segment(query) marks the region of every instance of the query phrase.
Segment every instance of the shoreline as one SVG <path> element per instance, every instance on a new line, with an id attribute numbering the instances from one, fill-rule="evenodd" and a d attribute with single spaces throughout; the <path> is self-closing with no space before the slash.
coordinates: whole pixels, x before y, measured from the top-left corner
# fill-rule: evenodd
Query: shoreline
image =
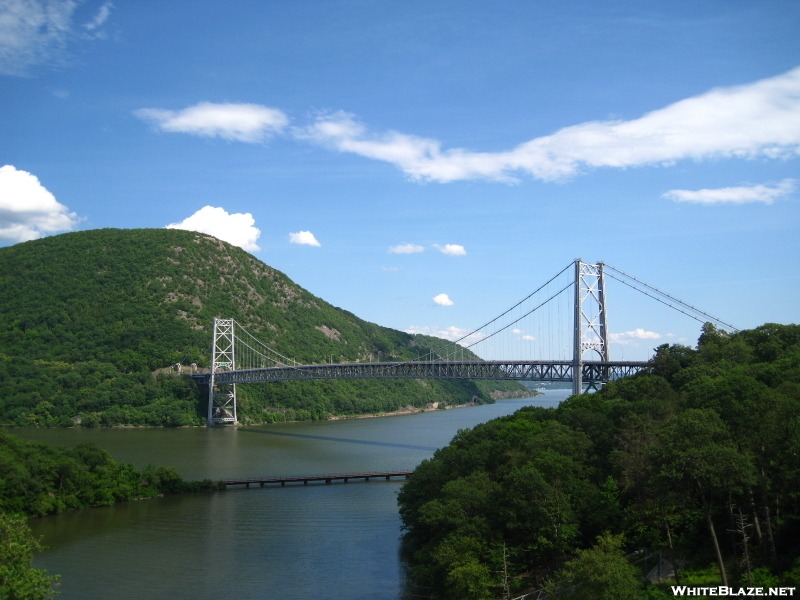
<path id="1" fill-rule="evenodd" d="M 485 405 L 474 402 L 470 402 L 462 404 L 441 407 L 435 406 L 429 406 L 417 408 L 407 408 L 400 410 L 382 413 L 369 413 L 354 415 L 333 415 L 319 421 L 331 421 L 398 416 L 443 410 Z M 206 425 L 183 425 L 175 427 L 144 425 L 120 425 L 89 427 L 82 427 L 78 424 L 68 427 L 35 426 L 17 427 L 10 425 L 0 425 L 0 430 L 12 432 L 17 429 L 101 429 L 107 430 L 116 429 L 173 429 L 210 427 Z M 220 427 L 249 427 L 292 423 L 311 422 L 311 420 L 290 420 L 285 421 L 252 423 L 241 423 L 230 425 L 223 425 Z M 533 398 L 544 394 L 536 390 L 529 390 L 533 394 L 509 397 L 494 398 L 495 402 L 506 400 Z"/>
<path id="2" fill-rule="evenodd" d="M 356 415 L 335 415 L 325 420 L 340 420 L 397 416 L 451 409 L 485 405 L 473 402 L 456 405 L 451 405 L 440 408 L 438 407 L 426 407 L 407 409 L 383 413 L 375 413 Z M 496 398 L 494 402 L 505 400 L 529 398 L 533 398 L 544 394 L 535 390 L 529 390 L 534 394 L 515 397 L 501 398 Z M 302 421 L 283 421 L 286 422 L 304 422 Z"/>

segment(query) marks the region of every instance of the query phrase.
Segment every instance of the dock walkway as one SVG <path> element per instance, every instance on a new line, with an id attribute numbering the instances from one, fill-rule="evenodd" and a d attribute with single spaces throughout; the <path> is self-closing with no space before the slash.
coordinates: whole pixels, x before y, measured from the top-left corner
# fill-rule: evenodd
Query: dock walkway
<path id="1" fill-rule="evenodd" d="M 367 481 L 382 478 L 388 481 L 396 477 L 403 477 L 407 479 L 414 471 L 393 471 L 391 472 L 376 472 L 352 474 L 336 474 L 305 476 L 277 477 L 221 480 L 219 483 L 223 485 L 225 489 L 232 486 L 243 486 L 248 488 L 252 485 L 258 485 L 263 488 L 266 485 L 274 485 L 279 484 L 284 487 L 287 484 L 300 484 L 307 485 L 311 482 L 323 482 L 326 484 L 330 484 L 337 480 L 347 484 L 349 480 L 362 480 Z"/>

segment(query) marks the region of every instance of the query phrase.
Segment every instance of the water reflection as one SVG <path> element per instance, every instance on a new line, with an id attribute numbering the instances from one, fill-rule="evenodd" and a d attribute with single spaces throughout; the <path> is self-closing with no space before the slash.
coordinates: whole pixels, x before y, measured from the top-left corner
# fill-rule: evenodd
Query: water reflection
<path id="1" fill-rule="evenodd" d="M 257 429 L 241 428 L 239 431 L 243 433 L 255 433 L 269 435 L 295 437 L 300 438 L 359 444 L 371 445 L 394 448 L 401 448 L 418 450 L 435 451 L 438 447 L 414 445 L 398 443 L 372 441 L 357 439 L 314 435 Z"/>

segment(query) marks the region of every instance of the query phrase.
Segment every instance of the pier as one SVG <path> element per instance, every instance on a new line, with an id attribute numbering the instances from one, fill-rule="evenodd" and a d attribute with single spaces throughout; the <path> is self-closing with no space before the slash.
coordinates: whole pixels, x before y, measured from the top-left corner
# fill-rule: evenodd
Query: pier
<path id="1" fill-rule="evenodd" d="M 384 479 L 388 481 L 392 479 L 401 477 L 407 479 L 414 471 L 392 471 L 390 472 L 377 472 L 350 474 L 336 474 L 305 476 L 275 477 L 221 480 L 219 483 L 226 489 L 233 486 L 249 488 L 252 485 L 258 485 L 262 487 L 269 485 L 277 486 L 277 484 L 284 486 L 288 484 L 298 485 L 299 484 L 307 485 L 311 482 L 323 482 L 326 484 L 330 484 L 336 481 L 341 481 L 346 484 L 351 480 L 358 480 L 369 481 L 372 479 Z"/>

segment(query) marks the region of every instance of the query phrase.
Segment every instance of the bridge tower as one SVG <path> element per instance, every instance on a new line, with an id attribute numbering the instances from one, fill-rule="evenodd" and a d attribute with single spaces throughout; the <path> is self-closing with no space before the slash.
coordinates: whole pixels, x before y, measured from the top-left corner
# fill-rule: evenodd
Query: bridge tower
<path id="1" fill-rule="evenodd" d="M 219 423 L 237 423 L 236 406 L 236 387 L 234 383 L 223 385 L 216 385 L 215 378 L 216 373 L 220 371 L 235 370 L 235 346 L 234 319 L 214 319 L 211 368 L 208 391 L 208 404 L 207 425 Z"/>
<path id="2" fill-rule="evenodd" d="M 575 262 L 573 366 L 573 394 L 579 394 L 583 392 L 582 370 L 584 353 L 591 350 L 599 354 L 599 361 L 609 362 L 609 351 L 607 335 L 607 317 L 603 267 L 603 263 L 590 264 L 576 258 Z M 590 382 L 590 389 L 596 389 L 595 382 Z"/>

